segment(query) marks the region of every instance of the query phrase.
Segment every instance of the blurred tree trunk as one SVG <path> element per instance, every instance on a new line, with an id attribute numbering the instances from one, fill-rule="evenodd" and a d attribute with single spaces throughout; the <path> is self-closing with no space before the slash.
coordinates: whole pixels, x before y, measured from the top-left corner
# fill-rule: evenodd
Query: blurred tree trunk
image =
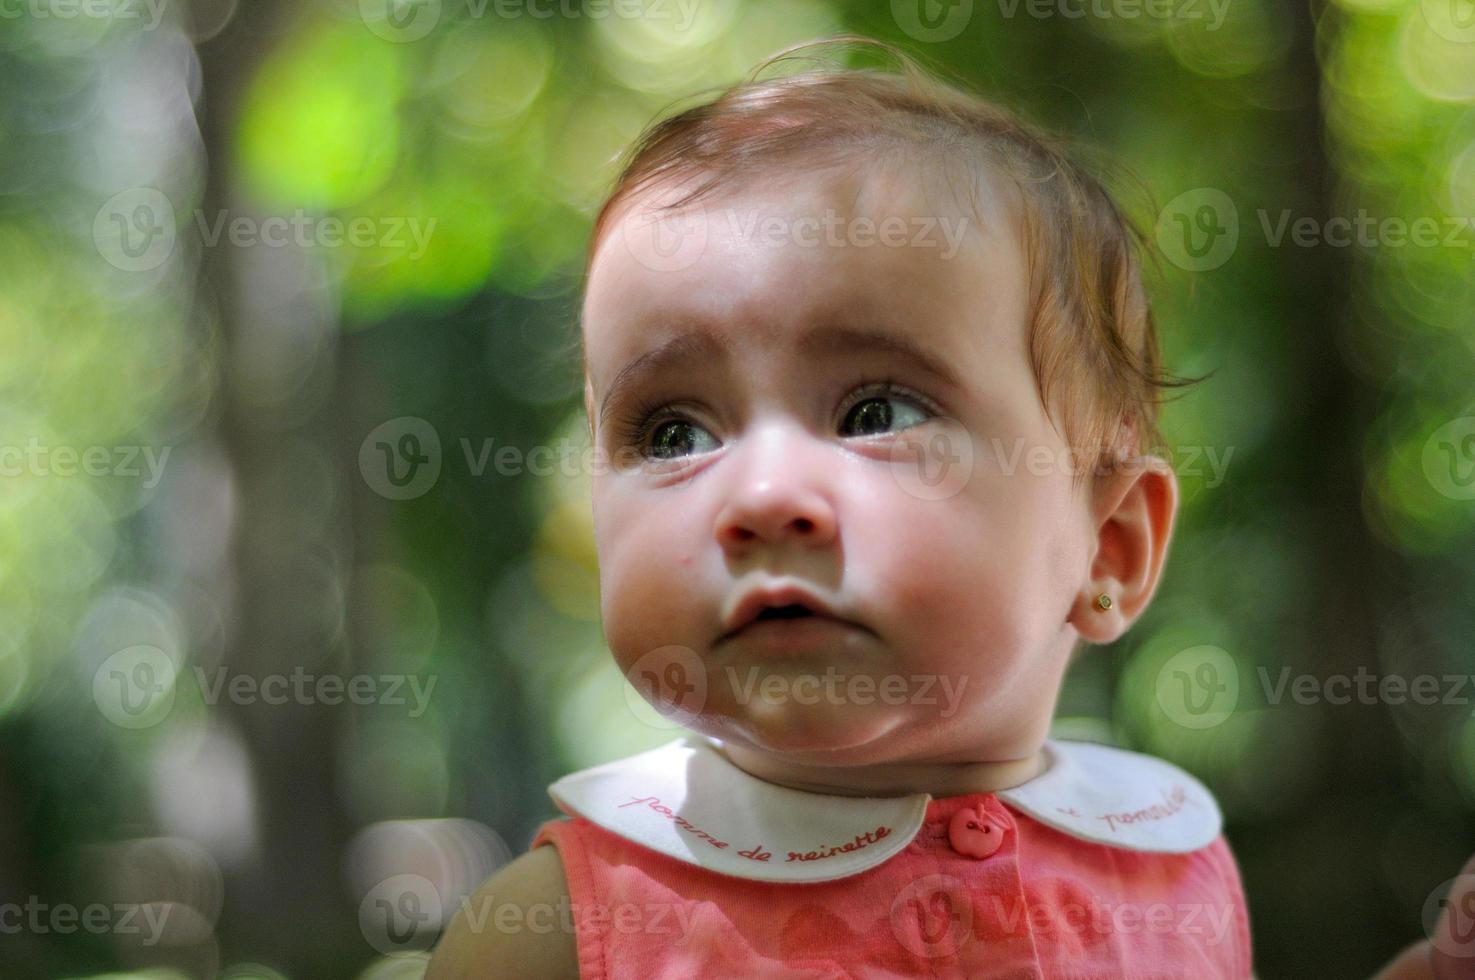
<path id="1" fill-rule="evenodd" d="M 234 551 L 234 631 L 228 634 L 224 663 L 231 675 L 290 675 L 300 665 L 308 674 L 341 673 L 345 654 L 342 629 L 343 589 L 350 565 L 351 530 L 334 424 L 339 384 L 335 355 L 336 324 L 311 323 L 313 311 L 289 296 L 312 279 L 312 259 L 293 248 L 232 248 L 223 242 L 203 256 L 202 294 L 219 319 L 222 412 L 219 435 L 233 469 L 239 509 Z M 341 709 L 292 703 L 232 705 L 223 697 L 217 711 L 237 728 L 250 759 L 256 791 L 260 860 L 227 874 L 226 904 L 219 926 L 223 964 L 245 954 L 296 977 L 327 977 L 368 955 L 345 893 L 340 862 L 349 828 L 340 805 L 335 759 Z M 204 78 L 201 123 L 209 164 L 205 213 L 239 215 L 243 205 L 232 168 L 234 134 L 244 87 L 265 55 L 290 31 L 299 6 L 277 0 L 244 2 L 225 33 L 199 46 Z M 253 383 L 272 376 L 272 366 L 299 371 L 303 357 L 315 359 L 302 383 L 272 404 Z M 240 372 L 244 351 L 250 363 L 271 365 L 260 375 Z M 322 343 L 298 348 L 304 337 L 321 330 Z M 280 317 L 269 324 L 260 319 L 264 302 Z M 325 472 L 332 480 L 323 497 Z"/>
<path id="2" fill-rule="evenodd" d="M 1366 480 L 1363 441 L 1376 419 L 1377 392 L 1352 370 L 1344 354 L 1344 333 L 1353 327 L 1354 248 L 1291 248 L 1278 249 L 1288 309 L 1303 311 L 1300 329 L 1284 342 L 1304 387 L 1299 428 L 1284 434 L 1285 471 L 1303 499 L 1292 504 L 1314 520 L 1298 533 L 1316 575 L 1306 586 L 1306 613 L 1292 645 L 1288 641 L 1282 662 L 1320 678 L 1353 673 L 1360 667 L 1380 674 L 1377 643 L 1381 612 L 1393 606 L 1403 589 L 1397 577 L 1397 557 L 1370 531 L 1361 501 Z M 1261 840 L 1263 860 L 1277 872 L 1265 895 L 1286 884 L 1285 868 L 1301 865 L 1302 881 L 1292 885 L 1285 914 L 1277 925 L 1270 913 L 1261 919 L 1270 929 L 1289 933 L 1259 945 L 1291 954 L 1286 960 L 1256 962 L 1265 975 L 1366 975 L 1414 937 L 1390 932 L 1379 884 L 1379 816 L 1399 779 L 1399 742 L 1387 705 L 1299 708 L 1318 713 L 1322 738 L 1316 748 L 1318 785 L 1311 787 L 1314 802 L 1300 810 L 1298 824 Z M 1313 1 L 1291 4 L 1295 27 L 1287 65 L 1293 88 L 1288 122 L 1283 126 L 1306 210 L 1320 221 L 1345 212 L 1349 198 L 1338 199 L 1338 179 L 1323 107 L 1323 75 L 1317 55 L 1317 25 L 1327 5 Z M 1345 935 L 1349 922 L 1359 922 L 1361 944 L 1321 943 L 1310 937 Z M 1325 848 L 1308 859 L 1301 842 L 1319 837 L 1340 842 L 1334 853 Z M 1362 960 L 1369 948 L 1385 950 L 1375 964 Z"/>

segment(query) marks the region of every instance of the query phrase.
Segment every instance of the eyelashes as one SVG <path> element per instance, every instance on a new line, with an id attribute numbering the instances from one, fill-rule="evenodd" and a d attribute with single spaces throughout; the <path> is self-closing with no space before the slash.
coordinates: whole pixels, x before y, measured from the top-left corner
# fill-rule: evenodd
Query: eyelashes
<path id="1" fill-rule="evenodd" d="M 658 400 L 644 399 L 633 407 L 627 417 L 617 426 L 615 435 L 618 443 L 621 447 L 633 445 L 640 447 L 643 453 L 650 437 L 658 425 L 666 421 L 684 419 L 675 410 L 675 403 Z"/>
<path id="2" fill-rule="evenodd" d="M 688 422 L 698 427 L 702 424 L 680 411 L 680 402 L 655 398 L 643 398 L 632 406 L 614 426 L 614 437 L 620 447 L 636 446 L 644 457 L 649 455 L 649 440 L 662 424 L 672 421 Z M 837 429 L 856 406 L 870 400 L 880 398 L 892 398 L 907 402 L 920 409 L 925 417 L 922 422 L 945 413 L 932 399 L 892 379 L 886 378 L 861 385 L 852 390 L 840 404 Z M 871 438 L 891 433 L 869 433 L 851 438 Z"/>

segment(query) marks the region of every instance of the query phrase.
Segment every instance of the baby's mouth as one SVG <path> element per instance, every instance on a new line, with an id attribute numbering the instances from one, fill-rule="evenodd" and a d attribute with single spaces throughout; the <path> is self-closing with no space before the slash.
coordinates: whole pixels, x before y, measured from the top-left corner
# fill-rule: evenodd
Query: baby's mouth
<path id="1" fill-rule="evenodd" d="M 801 604 L 793 604 L 765 607 L 746 623 L 724 635 L 719 642 L 741 640 L 746 644 L 755 643 L 761 649 L 796 651 L 803 649 L 818 649 L 818 645 L 834 642 L 837 636 L 859 630 L 857 624 L 807 607 Z"/>
<path id="2" fill-rule="evenodd" d="M 844 608 L 801 582 L 777 580 L 762 587 L 750 589 L 726 615 L 725 630 L 717 639 L 718 644 L 739 637 L 768 646 L 801 644 L 833 638 L 837 631 L 848 632 L 865 629 L 860 624 L 846 617 Z"/>
<path id="3" fill-rule="evenodd" d="M 818 615 L 814 612 L 801 604 L 790 604 L 777 607 L 766 607 L 755 617 L 754 622 L 770 619 L 790 619 Z"/>

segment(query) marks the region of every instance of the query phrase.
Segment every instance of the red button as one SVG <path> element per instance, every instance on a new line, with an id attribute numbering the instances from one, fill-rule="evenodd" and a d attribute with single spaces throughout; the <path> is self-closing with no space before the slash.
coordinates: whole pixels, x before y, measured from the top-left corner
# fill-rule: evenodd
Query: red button
<path id="1" fill-rule="evenodd" d="M 957 852 L 977 858 L 988 858 L 999 849 L 1003 841 L 1004 828 L 988 816 L 981 803 L 974 806 L 958 810 L 951 818 L 948 830 L 950 844 Z"/>

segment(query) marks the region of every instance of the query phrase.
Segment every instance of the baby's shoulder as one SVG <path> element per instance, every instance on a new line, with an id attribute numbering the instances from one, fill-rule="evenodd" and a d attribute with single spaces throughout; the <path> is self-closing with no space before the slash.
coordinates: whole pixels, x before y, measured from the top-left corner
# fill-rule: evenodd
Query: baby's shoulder
<path id="1" fill-rule="evenodd" d="M 460 980 L 464 978 L 506 977 L 533 980 L 577 980 L 579 974 L 575 935 L 567 929 L 561 910 L 568 908 L 569 896 L 563 863 L 555 846 L 537 846 L 492 875 L 467 899 L 438 943 L 426 974 L 426 980 Z"/>

